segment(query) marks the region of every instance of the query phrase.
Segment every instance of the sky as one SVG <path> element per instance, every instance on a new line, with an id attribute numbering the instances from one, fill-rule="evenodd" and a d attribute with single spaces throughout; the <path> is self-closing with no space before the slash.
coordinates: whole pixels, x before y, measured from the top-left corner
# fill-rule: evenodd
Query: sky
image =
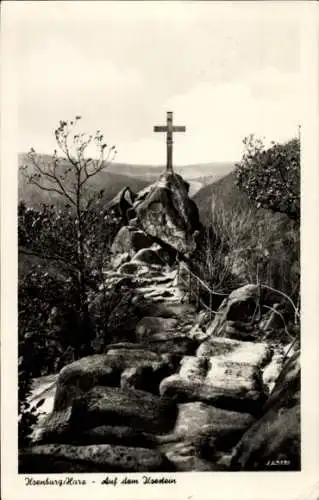
<path id="1" fill-rule="evenodd" d="M 301 116 L 300 15 L 298 3 L 287 6 L 276 2 L 147 2 L 83 2 L 21 2 L 18 24 L 17 57 L 19 96 L 19 148 L 21 152 L 33 147 L 39 152 L 51 153 L 55 147 L 53 132 L 59 121 L 71 119 L 76 115 L 82 115 L 82 130 L 92 133 L 98 128 L 103 132 L 107 143 L 117 145 L 117 161 L 138 164 L 165 165 L 165 134 L 153 133 L 153 126 L 165 124 L 166 111 L 173 111 L 175 125 L 186 125 L 186 133 L 174 134 L 174 163 L 178 165 L 207 162 L 239 160 L 243 151 L 242 138 L 251 133 L 265 138 L 266 142 L 287 140 L 297 134 Z"/>

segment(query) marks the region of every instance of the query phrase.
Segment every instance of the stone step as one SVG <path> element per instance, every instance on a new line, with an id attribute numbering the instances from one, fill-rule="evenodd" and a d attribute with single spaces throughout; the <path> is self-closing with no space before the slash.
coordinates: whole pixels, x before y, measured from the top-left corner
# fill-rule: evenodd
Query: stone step
<path id="1" fill-rule="evenodd" d="M 146 348 L 144 344 L 140 349 L 138 345 L 134 348 L 110 349 L 104 354 L 98 354 L 86 357 L 72 363 L 63 368 L 58 377 L 54 405 L 54 410 L 59 411 L 63 410 L 69 407 L 75 398 L 81 395 L 97 385 L 102 385 L 114 387 L 120 385 L 120 378 L 123 371 L 129 369 L 136 367 L 142 368 L 146 370 L 149 378 L 160 370 L 167 368 L 168 364 L 162 356 L 151 350 Z"/>
<path id="2" fill-rule="evenodd" d="M 111 426 L 132 427 L 135 431 L 153 434 L 162 434 L 170 432 L 175 423 L 177 412 L 175 402 L 155 395 L 145 391 L 125 388 L 101 386 L 98 385 L 74 399 L 66 409 L 53 411 L 45 422 L 41 439 L 46 442 L 67 442 L 76 439 L 89 429 L 102 426 Z"/>
<path id="3" fill-rule="evenodd" d="M 265 400 L 265 394 L 262 382 L 260 370 L 255 366 L 243 363 L 239 363 L 222 359 L 217 357 L 205 358 L 201 358 L 194 356 L 189 356 L 182 360 L 181 367 L 179 373 L 170 376 L 163 380 L 160 385 L 160 393 L 162 396 L 173 397 L 179 402 L 184 402 L 201 401 L 222 408 L 234 411 L 254 413 L 260 411 L 261 407 Z"/>
<path id="4" fill-rule="evenodd" d="M 177 409 L 174 402 L 159 397 L 144 391 L 130 389 L 130 390 L 109 387 L 97 386 L 73 402 L 72 411 L 70 419 L 70 428 L 85 428 L 94 427 L 102 425 L 114 425 L 129 426 L 138 431 L 157 434 L 162 434 L 170 431 L 174 424 L 176 419 Z"/>
<path id="5" fill-rule="evenodd" d="M 272 356 L 272 350 L 270 346 L 263 342 L 256 342 L 242 341 L 220 337 L 211 337 L 200 345 L 196 354 L 199 357 L 204 357 L 212 359 L 212 357 L 216 356 L 220 359 L 236 363 L 250 364 L 261 368 L 269 362 Z"/>
<path id="6" fill-rule="evenodd" d="M 204 438 L 206 435 L 210 440 L 212 448 L 215 447 L 217 442 L 225 438 L 230 440 L 236 441 L 243 433 L 255 420 L 250 414 L 226 410 L 198 401 L 196 402 L 191 402 L 178 405 L 178 417 L 174 429 L 174 433 L 181 438 L 192 440 L 194 443 L 197 439 Z"/>

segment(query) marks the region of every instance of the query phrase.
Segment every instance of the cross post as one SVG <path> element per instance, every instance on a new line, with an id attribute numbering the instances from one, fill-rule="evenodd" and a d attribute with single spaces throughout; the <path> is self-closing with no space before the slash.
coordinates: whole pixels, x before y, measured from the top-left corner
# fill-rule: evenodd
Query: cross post
<path id="1" fill-rule="evenodd" d="M 186 132 L 186 126 L 173 126 L 173 112 L 168 111 L 167 114 L 167 126 L 154 126 L 154 132 L 166 132 L 167 156 L 166 172 L 173 173 L 173 132 Z"/>

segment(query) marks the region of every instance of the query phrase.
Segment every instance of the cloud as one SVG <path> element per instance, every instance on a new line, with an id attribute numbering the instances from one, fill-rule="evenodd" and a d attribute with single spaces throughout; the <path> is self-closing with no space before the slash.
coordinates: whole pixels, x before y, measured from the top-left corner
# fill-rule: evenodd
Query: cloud
<path id="1" fill-rule="evenodd" d="M 165 114 L 168 109 L 174 111 L 174 119 L 177 124 L 186 125 L 187 129 L 186 134 L 174 134 L 174 162 L 179 165 L 199 162 L 220 161 L 230 160 L 235 161 L 240 159 L 242 152 L 242 138 L 251 133 L 261 137 L 265 137 L 267 144 L 272 140 L 286 140 L 296 135 L 301 118 L 301 107 L 300 84 L 298 75 L 291 75 L 283 74 L 271 67 L 251 74 L 244 83 L 239 81 L 231 83 L 216 85 L 209 83 L 200 83 L 187 92 L 169 99 L 159 111 L 157 125 L 165 120 Z M 120 156 L 122 160 L 140 163 L 165 163 L 165 134 L 163 136 L 131 143 L 120 149 Z"/>
<path id="2" fill-rule="evenodd" d="M 27 149 L 31 143 L 43 151 L 54 149 L 52 131 L 60 119 L 68 119 L 77 114 L 84 116 L 83 124 L 88 131 L 102 128 L 108 141 L 119 146 L 119 159 L 132 162 L 161 163 L 165 153 L 165 137 L 155 137 L 152 130 L 154 124 L 164 122 L 166 109 L 173 109 L 177 120 L 188 126 L 187 133 L 176 136 L 175 159 L 177 163 L 236 158 L 240 152 L 242 136 L 251 131 L 260 132 L 271 130 L 275 137 L 285 129 L 290 135 L 292 114 L 297 116 L 299 102 L 297 76 L 299 70 L 299 46 L 298 9 L 279 8 L 278 4 L 269 8 L 263 5 L 205 2 L 170 2 L 169 9 L 167 2 L 44 2 L 38 5 L 31 2 L 21 2 L 17 37 L 19 42 L 17 55 L 18 79 L 20 84 L 19 107 L 20 149 Z M 23 22 L 27 12 L 28 22 Z"/>

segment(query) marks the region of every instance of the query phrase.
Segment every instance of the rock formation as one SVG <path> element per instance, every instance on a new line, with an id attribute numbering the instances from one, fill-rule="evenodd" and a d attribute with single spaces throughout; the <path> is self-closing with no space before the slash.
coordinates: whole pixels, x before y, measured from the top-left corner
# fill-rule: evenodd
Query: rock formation
<path id="1" fill-rule="evenodd" d="M 166 243 L 170 247 L 185 255 L 189 255 L 194 252 L 196 245 L 196 232 L 200 227 L 199 217 L 197 208 L 193 201 L 188 197 L 188 185 L 179 175 L 172 173 L 165 173 L 153 184 L 138 193 L 130 209 L 129 219 L 134 220 L 134 224 L 130 226 L 130 229 L 122 229 L 121 237 L 116 238 L 113 250 L 115 251 L 119 250 L 118 244 L 125 234 L 129 232 L 137 226 L 141 230 L 154 239 L 153 241 Z M 130 252 L 131 248 L 126 248 L 126 251 Z"/>

